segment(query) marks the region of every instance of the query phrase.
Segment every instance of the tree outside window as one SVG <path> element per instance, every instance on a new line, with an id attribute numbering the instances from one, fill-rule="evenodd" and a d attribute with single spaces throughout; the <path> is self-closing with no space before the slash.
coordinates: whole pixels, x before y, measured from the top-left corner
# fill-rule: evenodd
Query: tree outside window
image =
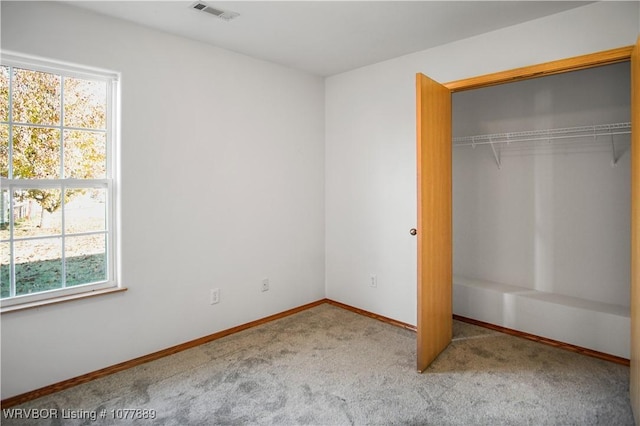
<path id="1" fill-rule="evenodd" d="M 0 66 L 0 219 L 0 295 L 3 300 L 47 291 L 91 284 L 113 282 L 112 187 L 111 148 L 112 139 L 110 117 L 114 79 L 56 69 L 52 71 L 46 67 L 21 66 L 17 64 Z"/>

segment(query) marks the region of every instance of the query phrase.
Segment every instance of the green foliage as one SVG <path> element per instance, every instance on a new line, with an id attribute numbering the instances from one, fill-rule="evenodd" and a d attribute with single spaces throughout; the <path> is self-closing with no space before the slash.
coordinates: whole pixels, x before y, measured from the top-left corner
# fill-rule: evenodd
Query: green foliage
<path id="1" fill-rule="evenodd" d="M 4 124 L 0 124 L 0 177 L 8 177 L 8 165 L 9 151 L 8 153 L 9 145 L 9 138 L 8 125 Z"/>
<path id="2" fill-rule="evenodd" d="M 11 78 L 12 118 L 13 125 L 0 123 L 0 176 L 22 179 L 51 179 L 66 178 L 89 179 L 106 177 L 106 133 L 96 130 L 106 130 L 106 84 L 102 82 L 63 77 L 50 73 L 14 68 L 11 76 L 7 67 L 0 68 L 0 121 L 9 122 L 9 82 Z M 45 210 L 52 214 L 63 204 L 59 189 L 32 189 L 19 194 L 24 198 L 34 199 Z M 9 176 L 9 139 L 10 129 L 12 137 L 12 176 Z M 65 191 L 65 203 L 69 200 L 80 191 Z M 74 128 L 59 130 L 63 120 L 64 126 Z"/>
<path id="3" fill-rule="evenodd" d="M 8 121 L 9 95 L 9 68 L 5 66 L 0 66 L 0 121 Z"/>
<path id="4" fill-rule="evenodd" d="M 19 194 L 18 198 L 21 200 L 30 198 L 36 200 L 41 207 L 47 212 L 52 213 L 59 209 L 62 204 L 61 190 L 57 189 L 44 190 L 36 189 L 32 189 Z M 65 196 L 65 203 L 70 201 L 74 195 L 80 192 L 80 190 L 76 190 L 72 191 L 66 191 Z"/>
<path id="5" fill-rule="evenodd" d="M 15 68 L 13 75 L 12 95 L 13 119 L 14 122 L 39 124 L 48 125 L 59 125 L 61 113 L 61 77 L 58 75 L 36 71 L 27 70 Z"/>
<path id="6" fill-rule="evenodd" d="M 69 127 L 93 129 L 106 129 L 106 86 L 104 82 L 91 81 L 69 78 L 64 78 L 64 91 L 65 95 L 64 104 L 64 125 Z"/>
<path id="7" fill-rule="evenodd" d="M 106 177 L 106 135 L 102 133 L 72 130 L 74 131 L 64 131 L 64 173 L 66 177 L 81 179 L 96 179 Z"/>
<path id="8" fill-rule="evenodd" d="M 13 178 L 22 179 L 44 179 L 59 178 L 60 166 L 60 133 L 58 129 L 28 127 L 24 126 L 13 126 Z"/>
<path id="9" fill-rule="evenodd" d="M 5 66 L 0 66 L 0 122 L 8 122 L 9 97 L 9 68 Z M 0 124 L 0 177 L 8 177 L 8 158 L 9 138 L 8 125 L 4 124 Z"/>

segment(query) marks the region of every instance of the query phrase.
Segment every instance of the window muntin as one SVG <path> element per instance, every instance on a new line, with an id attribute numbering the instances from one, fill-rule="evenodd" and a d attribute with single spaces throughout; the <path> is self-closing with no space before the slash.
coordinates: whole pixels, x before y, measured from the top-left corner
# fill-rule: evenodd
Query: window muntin
<path id="1" fill-rule="evenodd" d="M 3 54 L 0 69 L 0 296 L 2 306 L 6 306 L 116 286 L 115 223 L 115 100 L 118 79 L 116 74 L 10 54 Z"/>

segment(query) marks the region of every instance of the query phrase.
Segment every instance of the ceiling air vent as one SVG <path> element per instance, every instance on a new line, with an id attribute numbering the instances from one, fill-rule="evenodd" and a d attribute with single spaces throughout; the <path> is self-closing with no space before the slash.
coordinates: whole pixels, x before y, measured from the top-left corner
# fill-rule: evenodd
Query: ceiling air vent
<path id="1" fill-rule="evenodd" d="M 239 16 L 239 13 L 228 11 L 223 10 L 212 7 L 203 2 L 197 2 L 190 6 L 194 9 L 211 14 L 221 19 L 228 21 L 235 18 Z"/>

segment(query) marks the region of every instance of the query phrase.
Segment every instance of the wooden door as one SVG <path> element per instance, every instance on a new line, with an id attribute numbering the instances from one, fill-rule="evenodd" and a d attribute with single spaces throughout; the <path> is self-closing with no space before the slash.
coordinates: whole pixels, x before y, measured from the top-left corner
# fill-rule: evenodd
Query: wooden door
<path id="1" fill-rule="evenodd" d="M 417 148 L 418 226 L 417 230 L 418 264 L 417 367 L 421 373 L 448 346 L 452 338 L 452 200 L 451 93 L 449 89 L 421 74 L 416 74 Z"/>
<path id="2" fill-rule="evenodd" d="M 631 54 L 631 118 L 632 122 L 631 153 L 631 261 L 631 354 L 630 379 L 630 396 L 636 424 L 640 424 L 640 37 Z"/>

